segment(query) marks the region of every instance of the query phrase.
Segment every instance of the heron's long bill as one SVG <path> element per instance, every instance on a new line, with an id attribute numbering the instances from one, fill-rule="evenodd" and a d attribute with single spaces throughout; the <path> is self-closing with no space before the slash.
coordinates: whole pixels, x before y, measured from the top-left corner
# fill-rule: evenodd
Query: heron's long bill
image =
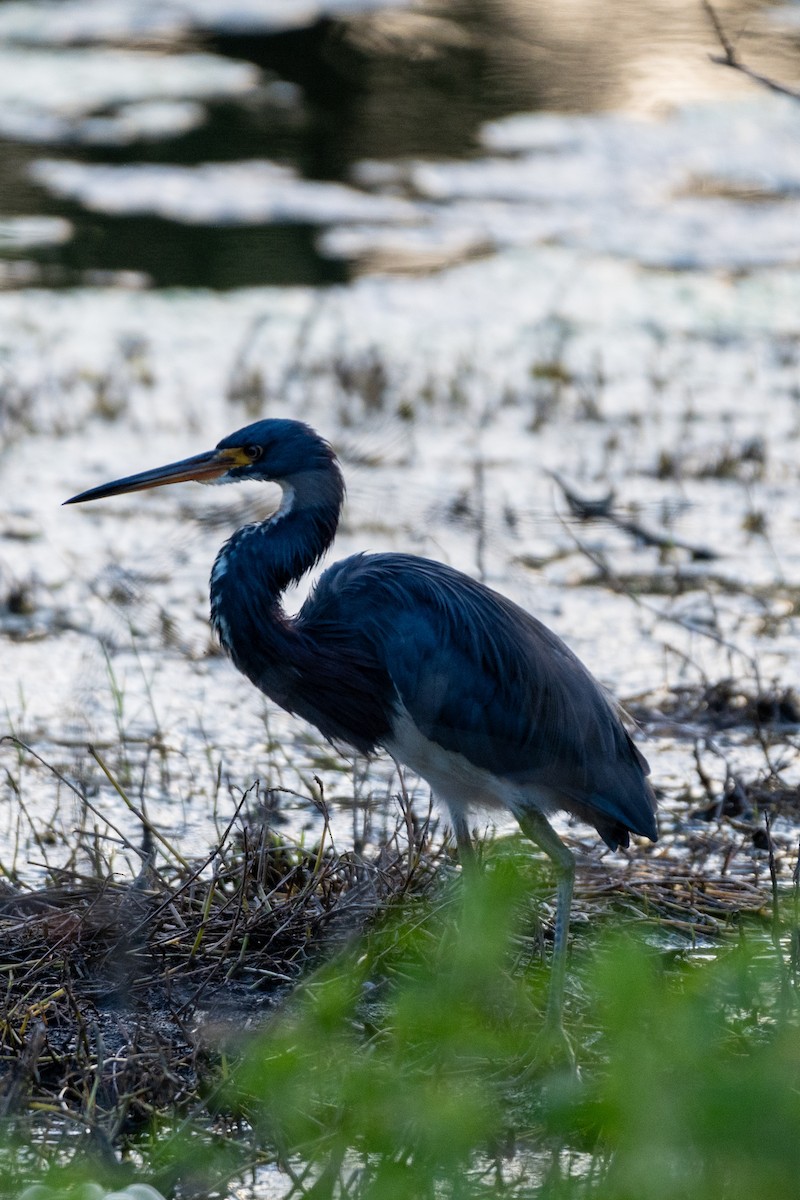
<path id="1" fill-rule="evenodd" d="M 210 482 L 222 476 L 232 467 L 245 465 L 250 461 L 241 449 L 234 448 L 213 450 L 164 466 L 116 480 L 81 493 L 63 502 L 69 504 L 101 499 L 121 494 L 158 487 L 169 484 L 187 481 Z"/>

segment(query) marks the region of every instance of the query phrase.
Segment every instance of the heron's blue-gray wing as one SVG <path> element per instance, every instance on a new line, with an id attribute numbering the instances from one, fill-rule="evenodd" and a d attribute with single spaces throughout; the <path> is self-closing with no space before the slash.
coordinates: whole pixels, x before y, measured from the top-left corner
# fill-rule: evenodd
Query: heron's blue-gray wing
<path id="1" fill-rule="evenodd" d="M 591 821 L 611 844 L 627 841 L 627 830 L 655 837 L 652 793 L 645 779 L 647 765 L 631 741 L 616 710 L 594 678 L 556 635 L 506 598 L 442 564 L 410 556 L 381 554 L 345 560 L 323 576 L 323 588 L 341 621 L 345 606 L 387 671 L 400 702 L 425 737 L 493 774 L 524 784 L 546 788 L 562 797 L 564 806 Z"/>

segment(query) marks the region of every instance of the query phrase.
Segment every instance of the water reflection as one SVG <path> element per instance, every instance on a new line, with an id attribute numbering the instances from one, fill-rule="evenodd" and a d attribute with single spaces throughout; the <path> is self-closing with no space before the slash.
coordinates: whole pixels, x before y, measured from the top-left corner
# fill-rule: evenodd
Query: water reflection
<path id="1" fill-rule="evenodd" d="M 43 213 L 67 218 L 76 227 L 74 241 L 25 252 L 28 259 L 46 266 L 44 282 L 72 284 L 122 271 L 158 285 L 230 287 L 260 283 L 329 283 L 345 278 L 350 268 L 321 254 L 314 227 L 300 218 L 252 217 L 248 230 L 207 219 L 198 229 L 185 228 L 181 220 L 87 213 L 85 202 L 59 198 L 31 181 L 32 162 L 55 149 L 76 162 L 179 164 L 264 160 L 292 167 L 302 179 L 351 181 L 354 165 L 366 159 L 470 158 L 480 150 L 479 132 L 485 122 L 516 112 L 550 110 L 576 112 L 616 109 L 652 114 L 667 106 L 738 90 L 748 94 L 753 85 L 708 61 L 715 44 L 707 18 L 696 1 L 669 4 L 575 0 L 555 6 L 542 0 L 434 0 L 413 10 L 364 0 L 363 6 L 322 5 L 302 24 L 299 6 L 259 4 L 234 29 L 223 3 L 164 17 L 122 4 L 52 5 L 24 1 L 0 6 L 0 57 L 4 58 L 0 155 L 0 215 Z M 746 28 L 739 49 L 758 68 L 788 79 L 795 72 L 797 37 L 780 36 L 770 4 L 726 6 L 724 18 L 733 35 Z"/>
<path id="2" fill-rule="evenodd" d="M 347 263 L 318 253 L 316 229 L 307 225 L 265 225 L 229 227 L 218 225 L 188 225 L 152 216 L 86 217 L 77 205 L 55 205 L 74 219 L 76 231 L 71 241 L 53 248 L 46 258 L 52 266 L 50 277 L 54 286 L 64 286 L 102 270 L 117 278 L 119 273 L 134 270 L 161 286 L 194 288 L 211 287 L 222 290 L 270 283 L 277 286 L 302 285 L 324 285 L 346 281 L 350 271 Z"/>

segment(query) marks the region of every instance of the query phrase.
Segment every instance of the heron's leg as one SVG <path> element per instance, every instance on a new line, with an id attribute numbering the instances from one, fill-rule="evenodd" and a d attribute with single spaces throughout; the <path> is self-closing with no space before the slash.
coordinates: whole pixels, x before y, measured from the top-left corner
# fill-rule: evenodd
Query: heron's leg
<path id="1" fill-rule="evenodd" d="M 548 821 L 538 810 L 515 808 L 515 814 L 524 834 L 545 852 L 554 864 L 557 880 L 555 932 L 546 1022 L 549 1029 L 563 1033 L 562 1017 L 566 966 L 567 942 L 575 872 L 574 856 L 557 834 Z"/>
<path id="2" fill-rule="evenodd" d="M 459 810 L 454 811 L 451 807 L 450 812 L 451 821 L 456 840 L 459 861 L 461 865 L 463 873 L 473 878 L 478 866 L 478 861 L 470 836 L 468 820 L 464 813 Z"/>

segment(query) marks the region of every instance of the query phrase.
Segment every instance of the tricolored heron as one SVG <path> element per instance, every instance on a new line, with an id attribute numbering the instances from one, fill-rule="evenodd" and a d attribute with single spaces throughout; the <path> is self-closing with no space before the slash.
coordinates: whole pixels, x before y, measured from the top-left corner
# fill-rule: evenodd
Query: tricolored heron
<path id="1" fill-rule="evenodd" d="M 369 755 L 380 747 L 424 778 L 449 810 L 462 862 L 470 859 L 469 812 L 477 806 L 511 810 L 525 834 L 551 858 L 557 875 L 557 901 L 548 1021 L 560 1029 L 569 917 L 575 868 L 573 855 L 550 825 L 548 814 L 563 809 L 592 825 L 611 849 L 628 846 L 630 832 L 656 840 L 655 799 L 647 780 L 648 765 L 627 733 L 617 709 L 586 668 L 556 635 L 510 600 L 460 572 L 435 561 L 400 553 L 356 554 L 328 568 L 294 618 L 281 608 L 282 592 L 315 565 L 334 539 L 344 498 L 344 481 L 333 450 L 313 429 L 295 420 L 268 419 L 251 424 L 219 442 L 214 450 L 85 491 L 65 503 L 77 503 L 187 480 L 206 482 L 273 481 L 283 489 L 282 503 L 268 520 L 237 529 L 218 553 L 210 580 L 211 623 L 236 667 L 278 705 L 314 724 L 325 737 Z"/>

